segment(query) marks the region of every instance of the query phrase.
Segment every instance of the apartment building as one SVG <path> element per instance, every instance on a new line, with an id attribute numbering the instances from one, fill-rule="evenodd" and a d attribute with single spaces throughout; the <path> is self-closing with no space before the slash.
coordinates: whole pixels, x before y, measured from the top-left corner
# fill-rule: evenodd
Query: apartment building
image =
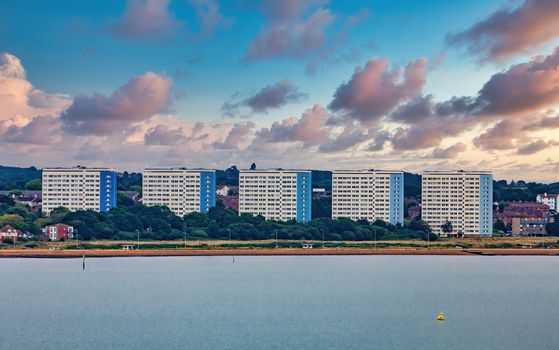
<path id="1" fill-rule="evenodd" d="M 267 219 L 284 221 L 291 220 L 295 220 L 298 222 L 307 222 L 311 220 L 312 216 L 312 175 L 310 170 L 267 169 L 269 170 L 241 170 L 239 180 L 239 214 L 248 213 L 254 215 L 262 215 Z"/>
<path id="2" fill-rule="evenodd" d="M 537 203 L 542 203 L 548 205 L 550 209 L 556 212 L 559 212 L 559 194 L 552 194 L 545 193 L 541 194 L 538 194 L 536 198 Z"/>
<path id="3" fill-rule="evenodd" d="M 428 223 L 434 233 L 443 236 L 459 236 L 464 235 L 471 236 L 492 234 L 493 177 L 491 172 L 483 171 L 468 171 L 459 170 L 455 171 L 427 171 L 422 174 L 422 219 Z M 448 221 L 452 224 L 452 232 L 443 232 L 442 226 Z"/>
<path id="4" fill-rule="evenodd" d="M 372 222 L 380 220 L 393 224 L 403 224 L 404 218 L 404 179 L 402 171 L 387 171 L 370 169 L 372 170 L 337 170 L 332 172 L 332 218 L 338 218 L 342 217 L 349 218 L 353 220 L 366 219 Z"/>
<path id="5" fill-rule="evenodd" d="M 99 212 L 105 212 L 116 206 L 117 202 L 117 173 L 113 169 L 105 168 L 89 168 L 79 166 L 70 168 L 49 168 L 43 169 L 42 176 L 42 210 L 47 216 L 55 208 L 60 207 L 64 207 L 72 211 L 83 210 L 93 210 Z"/>
<path id="6" fill-rule="evenodd" d="M 215 170 L 211 169 L 164 168 L 145 168 L 143 174 L 143 204 L 149 206 L 157 205 L 166 206 L 174 213 L 178 216 L 183 216 L 192 212 L 207 213 L 211 207 L 214 207 L 216 203 L 216 179 Z"/>

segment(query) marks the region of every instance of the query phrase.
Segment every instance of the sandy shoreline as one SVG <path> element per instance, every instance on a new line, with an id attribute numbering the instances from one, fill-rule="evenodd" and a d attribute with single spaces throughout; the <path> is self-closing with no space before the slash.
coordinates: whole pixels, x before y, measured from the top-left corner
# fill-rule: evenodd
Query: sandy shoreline
<path id="1" fill-rule="evenodd" d="M 103 249 L 73 250 L 22 249 L 10 250 L 0 250 L 0 258 L 78 258 L 83 256 L 90 257 L 140 257 L 163 256 L 278 256 L 301 255 L 450 255 L 473 256 L 491 256 L 495 255 L 504 256 L 536 255 L 541 256 L 559 256 L 559 249 L 497 249 L 485 248 L 475 249 L 423 248 L 393 248 L 371 249 L 367 248 L 317 249 L 287 248 L 276 249 L 256 248 L 254 249 L 153 249 L 131 250 Z"/>

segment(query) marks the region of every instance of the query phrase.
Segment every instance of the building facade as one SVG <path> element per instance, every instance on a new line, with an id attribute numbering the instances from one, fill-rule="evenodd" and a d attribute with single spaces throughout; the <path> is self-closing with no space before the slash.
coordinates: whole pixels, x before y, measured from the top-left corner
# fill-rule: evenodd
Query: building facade
<path id="1" fill-rule="evenodd" d="M 157 205 L 166 206 L 177 216 L 183 216 L 193 212 L 207 213 L 211 207 L 214 207 L 216 203 L 216 177 L 215 170 L 211 169 L 164 168 L 146 168 L 143 173 L 143 204 L 149 206 Z"/>
<path id="2" fill-rule="evenodd" d="M 551 194 L 546 193 L 542 194 L 538 194 L 536 198 L 537 203 L 542 203 L 548 205 L 550 209 L 556 212 L 559 212 L 559 194 Z"/>
<path id="3" fill-rule="evenodd" d="M 83 210 L 93 210 L 99 212 L 105 212 L 116 206 L 117 196 L 117 174 L 113 169 L 103 168 L 88 168 L 79 166 L 71 168 L 49 168 L 43 169 L 42 178 L 42 209 L 44 213 L 48 215 L 55 208 L 60 207 L 64 207 L 72 211 Z"/>
<path id="4" fill-rule="evenodd" d="M 0 230 L 0 242 L 5 239 L 11 239 L 15 241 L 16 240 L 21 236 L 22 236 L 22 232 L 21 231 L 16 229 L 10 225 L 4 225 Z"/>
<path id="5" fill-rule="evenodd" d="M 312 174 L 310 170 L 297 170 L 270 169 L 266 170 L 241 170 L 239 176 L 239 214 L 248 213 L 254 215 L 261 215 L 267 219 L 280 221 L 295 220 L 298 222 L 309 222 L 312 217 Z"/>
<path id="6" fill-rule="evenodd" d="M 549 216 L 550 212 L 550 207 L 546 204 L 542 203 L 530 202 L 500 202 L 506 205 L 501 212 L 497 210 L 493 213 L 493 219 L 502 221 L 506 224 L 511 223 L 513 218 L 545 218 Z"/>
<path id="7" fill-rule="evenodd" d="M 481 171 L 427 171 L 422 174 L 422 219 L 428 223 L 434 233 L 443 236 L 469 236 L 492 235 L 493 193 L 493 177 L 491 172 Z M 448 232 L 443 232 L 442 225 L 450 221 L 452 230 Z"/>
<path id="8" fill-rule="evenodd" d="M 332 172 L 332 218 L 338 218 L 345 217 L 353 220 L 366 219 L 372 222 L 380 220 L 393 224 L 403 224 L 404 218 L 404 180 L 402 171 L 362 170 L 340 170 Z"/>
<path id="9" fill-rule="evenodd" d="M 553 222 L 553 218 L 547 217 L 545 218 L 512 218 L 511 224 L 512 234 L 516 236 L 517 235 L 525 235 L 529 236 L 538 235 L 543 235 L 547 234 L 546 228 L 548 224 Z"/>
<path id="10" fill-rule="evenodd" d="M 64 224 L 54 224 L 56 225 L 51 225 L 43 227 L 42 230 L 43 235 L 52 241 L 56 241 L 72 239 L 74 238 L 74 230 L 73 226 L 71 226 Z"/>

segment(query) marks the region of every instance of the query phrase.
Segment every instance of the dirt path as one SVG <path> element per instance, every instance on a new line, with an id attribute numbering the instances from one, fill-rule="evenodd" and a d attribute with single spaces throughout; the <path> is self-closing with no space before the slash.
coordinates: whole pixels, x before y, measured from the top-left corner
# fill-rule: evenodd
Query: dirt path
<path id="1" fill-rule="evenodd" d="M 105 257 L 172 256 L 255 256 L 278 255 L 462 255 L 469 256 L 482 255 L 486 256 L 497 255 L 534 255 L 559 256 L 559 249 L 452 249 L 434 248 L 430 249 L 402 248 L 364 249 L 365 248 L 315 249 L 287 248 L 274 249 L 256 248 L 252 249 L 162 249 L 128 250 L 99 249 L 83 250 L 56 250 L 36 249 L 0 250 L 0 257 L 39 258 L 76 258 L 84 256 L 91 257 Z"/>

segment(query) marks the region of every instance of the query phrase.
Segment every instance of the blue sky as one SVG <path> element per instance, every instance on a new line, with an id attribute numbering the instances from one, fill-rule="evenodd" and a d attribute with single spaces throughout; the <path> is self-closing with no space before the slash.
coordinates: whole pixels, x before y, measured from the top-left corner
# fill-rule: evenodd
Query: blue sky
<path id="1" fill-rule="evenodd" d="M 107 22 L 118 19 L 126 9 L 126 1 L 76 2 L 61 0 L 56 1 L 31 1 L 5 2 L 1 5 L 0 20 L 2 24 L 1 46 L 21 59 L 25 64 L 29 79 L 44 90 L 65 92 L 72 94 L 99 92 L 109 93 L 129 78 L 147 71 L 161 72 L 171 75 L 178 70 L 188 70 L 188 78 L 174 82 L 174 89 L 188 93 L 188 98 L 175 104 L 178 112 L 192 118 L 217 118 L 222 101 L 237 91 L 248 93 L 280 79 L 290 79 L 297 82 L 313 101 L 327 103 L 336 88 L 336 83 L 347 79 L 357 64 L 362 64 L 370 57 L 387 57 L 397 64 L 403 64 L 417 57 L 435 58 L 444 48 L 444 39 L 447 33 L 460 30 L 493 11 L 501 1 L 470 1 L 460 2 L 438 1 L 345 1 L 333 2 L 331 7 L 337 18 L 332 33 L 343 25 L 342 21 L 362 9 L 368 9 L 372 15 L 352 30 L 347 42 L 337 54 L 341 56 L 352 48 L 360 48 L 359 60 L 346 62 L 327 62 L 313 74 L 305 74 L 305 62 L 281 58 L 247 64 L 243 63 L 243 56 L 253 37 L 264 26 L 264 18 L 254 9 L 249 9 L 232 1 L 222 3 L 224 14 L 234 21 L 228 30 L 219 30 L 214 37 L 199 42 L 178 37 L 174 43 L 153 43 L 143 40 L 129 41 L 113 37 L 106 29 Z M 428 90 L 443 99 L 452 94 L 473 94 L 492 71 L 492 67 L 480 68 L 472 58 L 449 54 L 440 70 L 445 73 L 434 74 Z M 193 8 L 184 1 L 172 1 L 170 7 L 177 19 L 185 21 L 190 28 L 197 30 L 198 24 Z M 446 85 L 457 78 L 462 82 L 449 89 Z M 298 114 L 305 102 L 298 106 L 290 106 L 293 113 Z M 374 48 L 362 47 L 370 42 L 374 43 Z"/>
<path id="2" fill-rule="evenodd" d="M 48 143 L 56 162 L 75 162 L 83 158 L 94 163 L 123 161 L 92 156 L 87 150 L 88 145 L 113 143 L 123 148 L 142 145 L 143 152 L 152 152 L 161 164 L 180 162 L 187 149 L 216 150 L 210 165 L 218 165 L 219 160 L 229 156 L 232 162 L 278 157 L 275 152 L 298 150 L 314 160 L 310 166 L 321 167 L 333 161 L 352 167 L 369 167 L 367 159 L 378 158 L 378 165 L 404 168 L 449 167 L 465 163 L 476 168 L 489 160 L 512 167 L 530 163 L 523 152 L 537 150 L 539 162 L 557 166 L 547 152 L 556 145 L 551 131 L 534 125 L 552 125 L 543 117 L 554 117 L 555 103 L 538 104 L 533 110 L 497 111 L 480 108 L 481 104 L 498 103 L 478 92 L 500 72 L 512 73 L 516 64 L 534 64 L 533 55 L 553 56 L 559 32 L 553 21 L 558 7 L 550 0 L 393 1 L 289 0 L 224 0 L 38 1 L 0 1 L 0 53 L 15 57 L 25 74 L 9 77 L 31 86 L 53 105 L 13 107 L 2 117 L 4 126 L 23 138 L 23 127 L 42 114 L 51 116 L 58 132 L 75 133 L 84 141 L 69 153 L 61 152 L 60 138 L 35 144 L 40 147 Z M 449 131 L 441 135 L 423 135 L 424 142 L 409 140 L 410 132 L 427 133 L 412 121 L 425 119 L 438 124 L 437 113 L 398 120 L 397 109 L 411 106 L 421 98 L 434 109 L 456 99 L 467 102 L 465 109 L 439 118 Z M 108 112 L 133 98 L 123 95 L 132 91 L 140 76 L 139 87 L 153 83 L 160 89 L 147 109 L 154 113 L 137 118 L 122 111 Z M 489 132 L 504 127 L 512 118 L 525 118 L 527 111 L 531 113 L 533 134 L 513 129 L 511 139 L 488 143 Z M 421 81 L 404 86 L 411 77 L 396 72 L 415 62 L 421 66 L 414 74 L 421 75 Z M 36 162 L 29 152 L 35 146 L 27 144 L 16 161 L 6 157 L 0 161 Z M 285 48 L 275 52 L 272 31 L 277 29 L 289 32 L 276 40 L 285 40 Z M 158 129 L 167 139 L 148 145 L 148 134 Z M 241 110 L 231 119 L 222 108 L 227 102 Z M 259 97 L 281 99 L 268 105 L 255 107 Z M 105 129 L 96 125 L 91 134 L 81 125 L 106 121 Z M 303 114 L 317 104 L 324 110 L 314 109 L 305 125 Z M 199 163 L 209 158 L 206 154 L 185 160 Z M 125 167 L 141 167 L 143 163 L 134 158 Z M 387 145 L 379 151 L 370 145 L 380 140 Z M 254 54 L 252 50 L 256 42 L 267 46 Z M 369 83 L 366 76 L 369 71 L 379 79 Z M 460 131 L 449 127 L 453 123 L 462 124 Z M 146 77 L 148 71 L 157 74 L 156 80 Z M 516 45 L 511 38 L 525 35 Z M 114 132 L 99 131 L 120 125 Z M 366 95 L 360 103 L 354 99 L 359 95 Z M 361 79 L 355 70 L 365 70 Z M 97 110 L 85 108 L 97 103 Z M 13 142 L 20 148 L 26 142 Z M 309 136 L 313 129 L 321 132 Z M 555 79 L 545 82 L 554 86 Z M 290 15 L 281 17 L 282 10 Z"/>

